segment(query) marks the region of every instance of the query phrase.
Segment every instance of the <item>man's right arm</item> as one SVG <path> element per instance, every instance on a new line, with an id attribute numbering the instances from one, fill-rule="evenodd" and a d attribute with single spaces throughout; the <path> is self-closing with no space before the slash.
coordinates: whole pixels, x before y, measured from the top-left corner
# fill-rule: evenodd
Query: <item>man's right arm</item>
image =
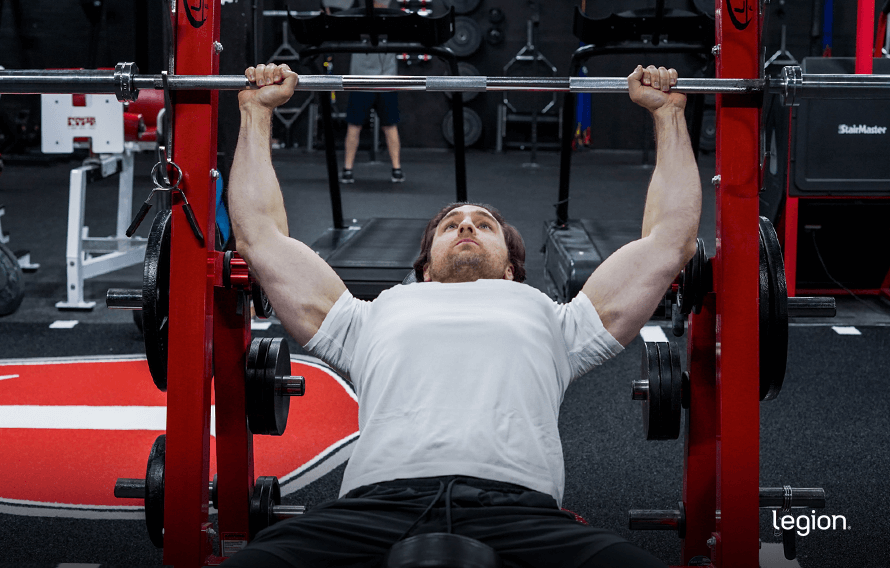
<path id="1" fill-rule="evenodd" d="M 229 182 L 228 203 L 237 250 L 247 262 L 253 275 L 257 278 L 286 329 L 301 345 L 305 345 L 316 333 L 327 314 L 346 288 L 343 282 L 331 267 L 309 247 L 289 236 L 283 197 L 272 165 L 270 148 L 272 115 L 274 108 L 289 100 L 297 83 L 297 75 L 285 65 L 260 65 L 245 72 L 247 78 L 262 88 L 255 90 L 246 90 L 239 93 L 241 125 Z"/>

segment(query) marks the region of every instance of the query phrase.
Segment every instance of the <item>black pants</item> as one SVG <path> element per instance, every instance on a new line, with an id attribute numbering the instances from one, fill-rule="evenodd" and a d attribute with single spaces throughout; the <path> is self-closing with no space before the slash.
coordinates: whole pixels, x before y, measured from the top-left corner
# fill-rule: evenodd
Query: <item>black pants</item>
<path id="1" fill-rule="evenodd" d="M 493 548 L 508 567 L 600 568 L 613 567 L 664 568 L 666 564 L 612 532 L 578 523 L 572 515 L 559 509 L 551 496 L 511 484 L 465 477 L 444 477 L 393 481 L 359 488 L 336 500 L 314 507 L 305 514 L 276 524 L 259 533 L 249 546 L 223 563 L 226 568 L 293 568 L 329 566 L 378 567 L 386 552 L 398 541 L 413 535 L 434 532 L 449 532 L 473 538 Z"/>

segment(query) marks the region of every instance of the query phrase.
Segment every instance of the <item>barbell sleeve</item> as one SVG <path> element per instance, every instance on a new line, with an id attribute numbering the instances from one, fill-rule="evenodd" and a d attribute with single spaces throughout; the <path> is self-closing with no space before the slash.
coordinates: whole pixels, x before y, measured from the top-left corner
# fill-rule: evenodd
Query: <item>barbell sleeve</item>
<path id="1" fill-rule="evenodd" d="M 792 488 L 779 487 L 775 488 L 759 488 L 759 508 L 779 509 L 802 508 L 824 508 L 826 503 L 825 492 L 824 488 Z"/>
<path id="2" fill-rule="evenodd" d="M 301 376 L 285 376 L 281 377 L 276 377 L 275 387 L 277 396 L 303 396 L 305 393 L 305 379 Z"/>
<path id="3" fill-rule="evenodd" d="M 120 289 L 110 288 L 106 294 L 106 302 L 107 308 L 113 309 L 140 310 L 143 306 L 143 293 L 142 289 Z"/>
<path id="4" fill-rule="evenodd" d="M 271 509 L 272 515 L 274 517 L 279 521 L 285 520 L 301 514 L 305 513 L 307 507 L 299 505 L 273 505 Z"/>

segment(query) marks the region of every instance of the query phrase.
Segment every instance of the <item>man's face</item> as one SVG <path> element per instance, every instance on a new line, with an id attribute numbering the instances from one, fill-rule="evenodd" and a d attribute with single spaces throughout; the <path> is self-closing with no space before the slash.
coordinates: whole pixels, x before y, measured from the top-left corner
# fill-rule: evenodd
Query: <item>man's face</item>
<path id="1" fill-rule="evenodd" d="M 431 260 L 424 268 L 424 280 L 446 283 L 463 282 L 471 282 L 480 279 L 513 279 L 513 267 L 509 260 L 509 255 L 502 228 L 492 215 L 484 208 L 471 205 L 463 205 L 452 210 L 444 217 L 437 227 L 433 239 L 430 255 Z"/>

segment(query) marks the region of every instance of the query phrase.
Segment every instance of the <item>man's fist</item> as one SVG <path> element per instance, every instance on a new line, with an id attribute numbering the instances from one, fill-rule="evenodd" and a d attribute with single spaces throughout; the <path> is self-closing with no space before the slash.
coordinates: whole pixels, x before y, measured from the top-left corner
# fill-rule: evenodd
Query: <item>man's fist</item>
<path id="1" fill-rule="evenodd" d="M 285 103 L 291 98 L 298 83 L 298 75 L 290 69 L 288 65 L 260 64 L 255 67 L 249 67 L 245 72 L 246 78 L 257 85 L 258 89 L 245 90 L 239 91 L 239 106 L 244 107 L 250 105 L 258 105 L 269 109 L 273 109 Z"/>
<path id="2" fill-rule="evenodd" d="M 676 70 L 662 67 L 649 66 L 645 68 L 638 66 L 628 77 L 629 92 L 631 100 L 653 113 L 660 108 L 670 106 L 683 110 L 686 103 L 686 95 L 670 91 L 670 87 L 676 85 L 678 75 Z"/>

